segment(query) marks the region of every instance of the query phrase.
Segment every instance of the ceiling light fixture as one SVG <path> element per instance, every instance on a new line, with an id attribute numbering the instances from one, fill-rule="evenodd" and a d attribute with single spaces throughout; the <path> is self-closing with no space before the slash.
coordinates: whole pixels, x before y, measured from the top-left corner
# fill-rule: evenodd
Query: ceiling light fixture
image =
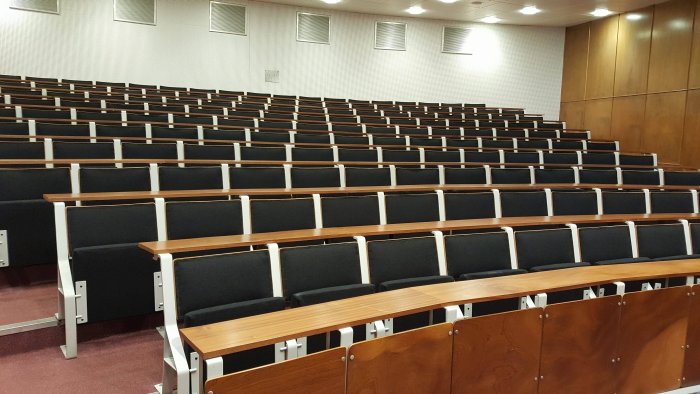
<path id="1" fill-rule="evenodd" d="M 450 4 L 454 3 L 460 0 L 439 0 L 440 2 Z"/>
<path id="2" fill-rule="evenodd" d="M 327 4 L 336 4 L 341 2 L 343 0 L 320 0 L 323 2 Z"/>
<path id="3" fill-rule="evenodd" d="M 633 21 L 641 20 L 643 15 L 635 13 L 631 13 L 626 15 L 626 19 Z"/>
<path id="4" fill-rule="evenodd" d="M 404 10 L 408 13 L 414 15 L 422 14 L 423 13 L 427 11 L 419 5 L 416 5 Z"/>
<path id="5" fill-rule="evenodd" d="M 605 8 L 598 8 L 596 9 L 590 13 L 592 16 L 599 17 L 603 17 L 611 15 L 613 12 Z"/>
<path id="6" fill-rule="evenodd" d="M 527 6 L 519 10 L 520 13 L 526 15 L 533 15 L 538 13 L 542 11 L 535 6 Z"/>
<path id="7" fill-rule="evenodd" d="M 488 16 L 481 19 L 480 20 L 481 22 L 490 24 L 497 23 L 501 21 L 502 20 L 494 16 Z"/>

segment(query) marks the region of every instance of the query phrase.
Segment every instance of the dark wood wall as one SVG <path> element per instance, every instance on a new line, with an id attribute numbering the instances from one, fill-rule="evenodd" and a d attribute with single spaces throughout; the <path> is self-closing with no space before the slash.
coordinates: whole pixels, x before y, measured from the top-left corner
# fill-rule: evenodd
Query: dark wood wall
<path id="1" fill-rule="evenodd" d="M 560 118 L 567 121 L 567 127 L 591 129 L 593 138 L 619 140 L 624 151 L 657 152 L 661 162 L 700 167 L 700 0 L 673 0 L 657 5 L 567 28 L 566 37 Z"/>

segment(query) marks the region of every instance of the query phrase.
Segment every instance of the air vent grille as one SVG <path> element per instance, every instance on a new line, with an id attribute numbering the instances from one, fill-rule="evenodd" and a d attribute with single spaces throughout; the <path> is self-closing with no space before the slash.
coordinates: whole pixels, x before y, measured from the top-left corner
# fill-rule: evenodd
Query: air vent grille
<path id="1" fill-rule="evenodd" d="M 278 70 L 265 70 L 265 82 L 272 83 L 280 83 L 280 71 Z"/>
<path id="2" fill-rule="evenodd" d="M 154 25 L 156 24 L 156 0 L 114 0 L 114 20 L 118 21 Z"/>
<path id="3" fill-rule="evenodd" d="M 330 17 L 331 16 L 299 12 L 297 14 L 297 40 L 305 42 L 330 44 Z"/>
<path id="4" fill-rule="evenodd" d="M 402 51 L 406 50 L 406 32 L 407 26 L 405 23 L 391 22 L 377 22 L 375 26 L 375 49 L 388 50 L 398 50 Z"/>
<path id="5" fill-rule="evenodd" d="M 445 26 L 443 29 L 443 43 L 442 50 L 444 53 L 463 54 L 471 54 L 469 46 L 469 36 L 471 32 L 471 29 L 458 27 L 449 27 Z"/>
<path id="6" fill-rule="evenodd" d="M 242 35 L 246 35 L 246 7 L 244 6 L 234 4 L 211 1 L 210 4 L 210 31 L 215 32 L 235 34 Z"/>
<path id="7" fill-rule="evenodd" d="M 10 8 L 22 10 L 34 11 L 46 13 L 59 14 L 59 0 L 10 0 Z"/>

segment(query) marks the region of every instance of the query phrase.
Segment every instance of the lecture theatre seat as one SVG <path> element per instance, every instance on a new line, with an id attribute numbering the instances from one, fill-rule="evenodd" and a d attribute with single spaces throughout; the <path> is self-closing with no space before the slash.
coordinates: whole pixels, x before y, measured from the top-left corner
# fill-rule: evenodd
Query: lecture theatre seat
<path id="1" fill-rule="evenodd" d="M 247 252 L 179 259 L 174 261 L 174 271 L 178 317 L 182 319 L 184 327 L 191 327 L 276 311 L 284 310 L 285 306 L 284 298 L 280 295 L 274 295 L 273 290 L 268 251 Z M 224 357 L 224 372 L 229 373 L 275 362 L 275 346 L 266 346 Z"/>

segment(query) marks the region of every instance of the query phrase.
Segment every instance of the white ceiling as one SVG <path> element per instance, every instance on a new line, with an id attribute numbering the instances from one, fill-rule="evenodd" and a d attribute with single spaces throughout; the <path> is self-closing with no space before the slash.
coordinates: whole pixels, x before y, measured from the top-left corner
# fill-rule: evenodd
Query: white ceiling
<path id="1" fill-rule="evenodd" d="M 495 16 L 501 19 L 499 23 L 506 24 L 548 26 L 571 26 L 597 19 L 589 14 L 594 9 L 600 7 L 607 8 L 617 14 L 642 8 L 668 0 L 458 0 L 452 4 L 448 4 L 435 0 L 343 0 L 339 3 L 330 5 L 318 0 L 261 0 L 266 2 L 299 6 L 372 14 L 406 17 L 412 17 L 405 10 L 414 5 L 421 5 L 427 12 L 415 17 L 424 18 L 468 22 L 477 22 L 482 18 L 489 16 Z M 518 10 L 525 6 L 536 5 L 542 12 L 530 16 L 519 14 Z"/>

